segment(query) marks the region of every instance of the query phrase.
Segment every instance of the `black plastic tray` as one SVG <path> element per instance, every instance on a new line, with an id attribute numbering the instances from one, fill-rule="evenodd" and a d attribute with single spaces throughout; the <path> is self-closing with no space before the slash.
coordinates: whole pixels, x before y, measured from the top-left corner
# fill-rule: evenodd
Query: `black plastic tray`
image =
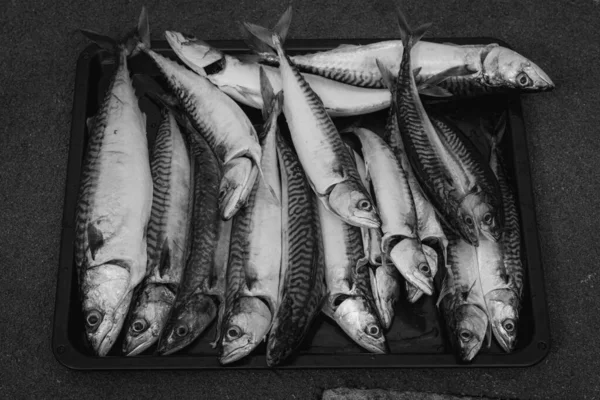
<path id="1" fill-rule="evenodd" d="M 505 354 L 495 342 L 488 350 L 484 348 L 471 364 L 458 363 L 448 340 L 443 317 L 436 309 L 434 297 L 424 297 L 413 305 L 403 300 L 399 302 L 393 327 L 387 336 L 392 354 L 378 355 L 368 353 L 352 342 L 333 322 L 323 315 L 318 317 L 297 355 L 286 365 L 278 368 L 390 368 L 415 367 L 524 367 L 536 364 L 548 354 L 550 343 L 549 328 L 530 174 L 529 160 L 519 95 L 497 95 L 435 107 L 461 122 L 479 114 L 508 110 L 509 126 L 502 145 L 517 195 L 522 224 L 523 260 L 526 267 L 526 281 L 517 348 L 512 354 Z M 55 356 L 60 363 L 72 369 L 173 369 L 268 368 L 265 361 L 265 343 L 261 344 L 252 354 L 234 365 L 220 366 L 217 359 L 217 351 L 207 343 L 214 337 L 214 325 L 189 347 L 178 353 L 167 356 L 156 356 L 150 351 L 136 357 L 126 357 L 120 354 L 120 343 L 116 343 L 107 357 L 95 357 L 86 345 L 74 261 L 74 230 L 75 210 L 83 156 L 87 140 L 86 118 L 94 115 L 106 89 L 113 66 L 100 63 L 105 54 L 97 45 L 90 45 L 81 54 L 77 63 L 66 191 L 65 198 L 52 346 Z M 285 44 L 290 54 L 331 49 L 343 43 L 365 44 L 377 41 L 373 40 L 290 40 Z M 152 145 L 160 117 L 158 109 L 143 96 L 139 104 L 148 117 L 147 124 L 149 145 Z M 158 75 L 156 67 L 145 55 L 130 60 L 130 72 Z M 242 41 L 213 41 L 209 44 L 232 54 L 247 53 L 247 48 Z M 426 38 L 431 41 L 464 44 L 506 43 L 490 38 Z M 156 51 L 171 58 L 177 59 L 165 41 L 156 41 L 151 44 Z M 368 116 L 375 130 L 383 126 L 387 114 L 387 110 Z M 242 107 L 256 124 L 261 122 L 260 111 Z"/>

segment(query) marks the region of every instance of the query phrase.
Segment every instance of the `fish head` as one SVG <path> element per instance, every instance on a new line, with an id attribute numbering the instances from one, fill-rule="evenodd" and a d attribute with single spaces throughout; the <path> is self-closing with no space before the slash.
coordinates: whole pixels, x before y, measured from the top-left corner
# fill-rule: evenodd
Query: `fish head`
<path id="1" fill-rule="evenodd" d="M 224 62 L 225 58 L 224 53 L 191 35 L 173 31 L 166 31 L 165 36 L 170 46 L 179 58 L 191 69 L 200 75 L 205 76 L 206 73 L 204 68 L 209 66 L 218 62 Z"/>
<path id="2" fill-rule="evenodd" d="M 486 56 L 482 63 L 484 80 L 489 86 L 500 87 L 508 87 L 525 92 L 534 92 L 547 91 L 553 89 L 555 85 L 546 73 L 538 66 L 530 60 L 516 52 L 505 47 L 497 46 L 492 48 Z"/>
<path id="3" fill-rule="evenodd" d="M 272 315 L 270 309 L 261 299 L 254 297 L 240 297 L 230 316 L 225 321 L 223 327 L 222 349 L 218 360 L 223 364 L 227 364 L 241 359 L 249 354 L 266 336 L 271 325 Z"/>
<path id="4" fill-rule="evenodd" d="M 458 347 L 460 358 L 464 361 L 470 361 L 474 358 L 481 348 L 488 330 L 488 317 L 484 310 L 477 306 L 472 304 L 467 304 L 458 307 L 455 311 L 455 338 Z"/>
<path id="5" fill-rule="evenodd" d="M 501 239 L 503 232 L 502 226 L 499 220 L 497 208 L 492 206 L 488 200 L 487 202 L 484 196 L 477 196 L 476 201 L 472 206 L 472 214 L 474 217 L 478 230 L 490 241 L 497 242 Z"/>
<path id="6" fill-rule="evenodd" d="M 516 344 L 519 313 L 519 298 L 515 291 L 511 289 L 498 289 L 489 293 L 485 296 L 490 314 L 491 323 L 494 334 L 502 348 L 507 352 L 511 352 Z"/>
<path id="7" fill-rule="evenodd" d="M 217 307 L 213 298 L 203 294 L 196 293 L 185 301 L 174 305 L 161 335 L 157 348 L 157 353 L 166 355 L 172 354 L 188 346 L 205 331 L 215 318 L 217 313 Z"/>
<path id="8" fill-rule="evenodd" d="M 163 285 L 149 284 L 144 289 L 136 301 L 135 307 L 130 314 L 128 321 L 128 327 L 123 345 L 123 352 L 129 356 L 141 354 L 156 342 L 165 324 L 172 305 L 175 299 L 175 295 L 167 286 Z"/>
<path id="9" fill-rule="evenodd" d="M 399 281 L 399 274 L 395 267 L 386 263 L 386 266 L 380 266 L 374 269 L 370 269 L 371 284 L 374 298 L 382 325 L 385 329 L 389 329 L 392 324 L 395 314 L 394 306 L 398 299 L 400 290 Z"/>
<path id="10" fill-rule="evenodd" d="M 232 160 L 226 163 L 224 167 L 223 176 L 220 183 L 219 192 L 219 208 L 221 216 L 224 220 L 228 220 L 233 217 L 246 202 L 258 174 L 258 169 L 252 165 L 252 161 L 246 157 L 240 157 Z"/>
<path id="11" fill-rule="evenodd" d="M 345 299 L 337 308 L 334 314 L 334 318 L 340 327 L 357 343 L 369 351 L 375 353 L 383 354 L 387 352 L 387 346 L 382 327 L 372 307 L 369 306 L 366 299 L 361 296 L 353 296 Z"/>
<path id="12" fill-rule="evenodd" d="M 406 280 L 420 290 L 429 295 L 433 295 L 433 272 L 422 249 L 422 245 L 417 239 L 411 238 L 400 238 L 400 241 L 392 241 L 389 246 L 391 249 L 389 256 L 398 270 Z"/>
<path id="13" fill-rule="evenodd" d="M 479 229 L 475 215 L 473 211 L 473 205 L 478 203 L 476 196 L 477 195 L 469 194 L 463 200 L 456 214 L 456 229 L 458 229 L 464 239 L 470 244 L 474 246 L 478 246 L 479 240 Z"/>
<path id="14" fill-rule="evenodd" d="M 328 199 L 329 205 L 333 212 L 348 224 L 355 226 L 369 228 L 380 228 L 381 221 L 373 201 L 361 184 L 349 180 L 341 182 L 334 186 L 329 195 Z"/>
<path id="15" fill-rule="evenodd" d="M 120 265 L 104 264 L 85 271 L 82 277 L 82 308 L 87 339 L 98 356 L 104 356 L 109 352 L 118 337 L 128 312 L 133 293 L 133 289 L 130 284 L 130 277 L 129 270 Z"/>
<path id="16" fill-rule="evenodd" d="M 408 302 L 415 304 L 424 294 L 424 292 L 414 285 L 407 281 L 405 281 L 405 288 Z"/>

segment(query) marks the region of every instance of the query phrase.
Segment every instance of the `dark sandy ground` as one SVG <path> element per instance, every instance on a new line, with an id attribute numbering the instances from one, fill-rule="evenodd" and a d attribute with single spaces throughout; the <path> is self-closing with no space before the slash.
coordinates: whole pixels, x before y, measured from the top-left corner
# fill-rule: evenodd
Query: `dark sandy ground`
<path id="1" fill-rule="evenodd" d="M 600 161 L 599 113 L 600 49 L 598 45 L 600 5 L 596 0 L 532 1 L 406 1 L 411 21 L 434 21 L 429 36 L 458 37 L 489 36 L 504 40 L 544 68 L 558 86 L 554 92 L 522 97 L 530 157 L 553 343 L 549 356 L 537 366 L 525 369 L 463 370 L 337 370 L 272 372 L 199 371 L 115 372 L 84 373 L 68 370 L 56 361 L 51 350 L 51 337 L 76 59 L 89 42 L 73 30 L 84 27 L 115 35 L 125 32 L 135 21 L 142 5 L 140 1 L 105 1 L 87 2 L 6 0 L 0 13 L 0 193 L 2 204 L 0 211 L 0 395 L 4 398 L 102 398 L 106 397 L 125 398 L 311 398 L 319 395 L 323 389 L 338 387 L 384 387 L 397 389 L 508 398 L 600 398 L 600 348 L 597 337 L 600 326 L 599 306 L 598 235 L 600 185 L 597 172 Z M 277 1 L 173 1 L 165 2 L 147 1 L 155 40 L 165 28 L 179 29 L 209 40 L 239 38 L 233 21 L 242 19 L 271 24 L 285 7 Z M 296 1 L 291 38 L 397 38 L 394 19 L 382 1 Z"/>

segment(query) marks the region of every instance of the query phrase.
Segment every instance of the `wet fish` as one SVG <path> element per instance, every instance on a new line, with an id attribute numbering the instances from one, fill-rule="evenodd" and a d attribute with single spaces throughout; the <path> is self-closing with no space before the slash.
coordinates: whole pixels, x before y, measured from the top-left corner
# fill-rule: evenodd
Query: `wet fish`
<path id="1" fill-rule="evenodd" d="M 505 351 L 510 352 L 515 348 L 518 331 L 519 314 L 521 309 L 524 275 L 524 271 L 521 256 L 520 220 L 516 205 L 515 197 L 509 183 L 502 155 L 498 145 L 504 133 L 504 129 L 500 128 L 500 133 L 490 137 L 491 145 L 491 155 L 490 164 L 500 184 L 506 217 L 505 229 L 502 239 L 502 248 L 505 279 L 507 288 L 488 294 L 489 300 L 488 304 L 492 317 L 492 327 L 495 337 Z"/>
<path id="2" fill-rule="evenodd" d="M 139 107 L 129 74 L 127 59 L 134 52 L 130 36 L 118 43 L 111 39 L 92 32 L 82 31 L 85 35 L 110 51 L 116 58 L 116 69 L 97 114 L 88 124 L 89 140 L 84 158 L 75 218 L 75 260 L 78 276 L 86 336 L 95 354 L 105 357 L 117 339 L 129 309 L 134 290 L 144 278 L 147 262 L 146 229 L 150 216 L 152 201 L 152 181 L 146 135 L 146 119 Z"/>
<path id="3" fill-rule="evenodd" d="M 322 233 L 325 258 L 325 276 L 329 295 L 323 307 L 323 312 L 337 323 L 348 336 L 356 343 L 368 351 L 375 353 L 387 353 L 387 345 L 383 332 L 383 328 L 379 320 L 369 280 L 368 260 L 364 253 L 361 230 L 342 221 L 337 216 L 326 209 L 322 202 L 318 202 Z"/>
<path id="4" fill-rule="evenodd" d="M 252 169 L 257 168 L 260 175 L 261 150 L 254 127 L 238 104 L 214 85 L 204 76 L 199 75 L 176 62 L 161 55 L 152 50 L 150 46 L 150 35 L 147 16 L 144 12 L 141 23 L 144 28 L 140 32 L 140 40 L 137 47 L 152 59 L 166 78 L 172 91 L 176 94 L 196 130 L 203 136 L 227 172 L 229 164 L 240 158 L 248 158 L 252 164 Z M 221 188 L 233 193 L 222 194 L 221 199 L 227 200 L 227 204 L 221 207 L 223 219 L 229 217 L 247 201 L 242 195 L 248 195 L 256 179 L 256 173 L 239 170 L 235 172 L 229 172 L 229 176 L 239 177 L 242 190 L 238 189 L 238 185 L 223 184 Z"/>
<path id="5" fill-rule="evenodd" d="M 370 281 L 372 292 L 382 327 L 387 330 L 391 327 L 395 314 L 394 308 L 400 296 L 400 274 L 391 259 L 384 254 L 382 243 L 382 234 L 380 229 L 369 229 L 361 228 L 365 255 L 368 259 Z M 358 171 L 364 186 L 368 189 L 372 187 L 371 181 L 367 173 L 363 159 L 356 152 L 352 150 L 354 155 Z"/>
<path id="6" fill-rule="evenodd" d="M 449 241 L 448 250 L 448 262 L 446 274 L 438 302 L 442 304 L 444 314 L 453 345 L 461 361 L 472 361 L 480 350 L 489 331 L 489 320 L 478 268 L 477 248 L 471 245 L 458 236 L 452 235 L 447 237 Z"/>
<path id="7" fill-rule="evenodd" d="M 283 255 L 279 306 L 273 318 L 273 323 L 268 339 L 266 361 L 269 366 L 275 366 L 284 362 L 301 343 L 315 317 L 320 311 L 325 293 L 324 270 L 324 259 L 319 216 L 315 198 L 296 155 L 275 127 L 282 184 L 282 257 Z M 261 70 L 261 81 L 265 106 L 264 117 L 275 126 L 282 107 L 283 93 L 279 92 L 275 95 L 265 72 Z"/>
<path id="8" fill-rule="evenodd" d="M 152 154 L 151 168 L 154 190 L 151 216 L 147 232 L 147 244 L 148 252 L 147 277 L 140 286 L 141 291 L 134 303 L 127 325 L 127 331 L 123 346 L 123 352 L 130 356 L 140 354 L 157 342 L 174 302 L 182 277 L 185 264 L 188 254 L 188 242 L 190 234 L 190 214 L 192 182 L 191 164 L 186 143 L 172 113 L 167 109 L 163 109 L 163 120 L 158 130 Z"/>
<path id="9" fill-rule="evenodd" d="M 443 82 L 440 86 L 449 91 L 453 96 L 468 97 L 491 93 L 512 92 L 538 92 L 552 90 L 555 85 L 546 73 L 537 65 L 522 55 L 512 50 L 494 43 L 486 45 L 459 45 L 421 41 L 412 46 L 411 53 L 414 69 L 420 69 L 416 82 L 422 82 L 446 70 L 457 67 L 465 68 L 470 74 L 454 77 Z M 404 43 L 400 40 L 388 40 L 365 45 L 355 45 L 345 44 L 331 50 L 292 56 L 291 61 L 300 72 L 316 74 L 340 82 L 361 87 L 378 88 L 386 88 L 385 82 L 375 60 L 379 60 L 394 76 L 398 75 L 402 56 L 404 51 Z M 262 46 L 254 42 L 250 42 L 263 63 L 275 66 L 279 66 L 279 59 Z"/>
<path id="10" fill-rule="evenodd" d="M 503 228 L 503 220 L 502 205 L 497 182 L 488 166 L 461 132 L 439 119 L 433 120 L 427 115 L 418 95 L 411 65 L 410 50 L 425 32 L 429 25 L 423 25 L 412 32 L 399 10 L 398 18 L 405 47 L 399 75 L 397 79 L 380 63 L 386 81 L 396 99 L 397 119 L 406 152 L 414 173 L 428 198 L 452 229 L 457 230 L 470 244 L 477 246 L 481 233 L 493 240 L 498 240 Z"/>
<path id="11" fill-rule="evenodd" d="M 158 343 L 157 352 L 163 355 L 171 354 L 181 350 L 188 346 L 201 335 L 216 317 L 224 302 L 225 290 L 225 278 L 229 249 L 229 242 L 232 222 L 222 220 L 219 214 L 219 184 L 222 174 L 218 160 L 204 139 L 199 135 L 193 133 L 191 124 L 184 125 L 188 135 L 193 163 L 193 200 L 190 253 L 186 263 L 181 284 L 176 298 Z"/>
<path id="12" fill-rule="evenodd" d="M 280 276 L 282 267 L 282 208 L 280 202 L 275 201 L 268 188 L 274 188 L 277 199 L 281 199 L 281 186 L 277 154 L 276 134 L 277 128 L 276 117 L 273 113 L 265 122 L 263 130 L 262 156 L 261 165 L 265 179 L 257 179 L 246 206 L 240 210 L 234 219 L 227 276 L 226 308 L 221 331 L 221 349 L 219 358 L 220 364 L 227 364 L 237 361 L 251 353 L 266 337 L 272 325 L 272 321 L 279 304 Z"/>
<path id="13" fill-rule="evenodd" d="M 255 41 L 262 42 L 278 55 L 282 62 L 279 68 L 284 96 L 283 110 L 291 133 L 292 140 L 302 166 L 313 189 L 325 206 L 349 224 L 360 227 L 375 228 L 380 227 L 380 220 L 373 201 L 361 183 L 350 153 L 346 150 L 344 142 L 324 107 L 322 101 L 296 69 L 289 61 L 282 46 L 286 36 L 291 19 L 291 8 L 288 8 L 272 31 L 256 25 L 245 23 L 244 27 Z"/>
<path id="14" fill-rule="evenodd" d="M 422 248 L 418 233 L 418 224 L 416 211 L 406 171 L 385 141 L 373 132 L 363 128 L 352 128 L 351 130 L 361 143 L 367 174 L 374 192 L 374 196 L 382 221 L 382 249 L 385 255 L 389 257 L 405 279 L 429 295 L 433 294 L 433 275 Z"/>
<path id="15" fill-rule="evenodd" d="M 173 31 L 166 31 L 165 36 L 170 46 L 178 56 L 187 66 L 201 75 L 204 75 L 215 85 L 235 100 L 253 108 L 262 109 L 263 103 L 260 91 L 259 70 L 261 64 L 252 60 L 252 56 L 238 57 L 226 54 L 204 42 L 192 36 Z M 358 115 L 379 111 L 390 106 L 390 92 L 386 89 L 369 89 L 346 84 L 312 74 L 301 74 L 307 83 L 321 99 L 328 114 L 333 117 L 340 117 Z M 277 67 L 262 65 L 276 93 L 282 89 L 281 76 Z"/>

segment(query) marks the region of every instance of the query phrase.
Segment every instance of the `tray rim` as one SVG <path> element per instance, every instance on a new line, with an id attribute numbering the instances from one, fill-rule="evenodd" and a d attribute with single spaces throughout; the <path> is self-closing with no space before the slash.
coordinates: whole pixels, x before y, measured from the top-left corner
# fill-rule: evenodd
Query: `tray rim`
<path id="1" fill-rule="evenodd" d="M 264 357 L 253 357 L 244 365 L 221 366 L 216 363 L 212 365 L 197 365 L 203 363 L 202 359 L 214 359 L 214 356 L 180 355 L 175 354 L 165 357 L 142 356 L 136 357 L 105 357 L 91 356 L 81 353 L 70 344 L 67 333 L 69 313 L 62 313 L 58 310 L 69 309 L 72 288 L 73 260 L 74 216 L 77 197 L 71 194 L 78 192 L 83 148 L 83 132 L 86 122 L 87 94 L 89 87 L 89 71 L 94 58 L 102 49 L 95 44 L 90 44 L 82 51 L 77 59 L 65 190 L 55 304 L 53 321 L 52 352 L 59 363 L 72 370 L 154 370 L 158 369 L 205 370 L 331 369 L 351 369 L 370 368 L 374 369 L 421 368 L 488 368 L 531 367 L 542 361 L 550 352 L 551 343 L 546 295 L 534 201 L 529 152 L 527 143 L 520 94 L 508 95 L 509 122 L 512 131 L 520 131 L 523 135 L 512 135 L 512 149 L 514 153 L 515 184 L 517 189 L 522 225 L 531 229 L 524 231 L 522 236 L 528 265 L 528 281 L 535 324 L 533 336 L 529 345 L 517 352 L 509 354 L 479 354 L 472 363 L 459 363 L 453 354 L 438 354 L 424 353 L 375 355 L 366 353 L 352 354 L 301 354 L 295 357 L 293 364 L 273 368 L 267 366 Z M 289 39 L 286 43 L 286 49 L 293 51 L 311 52 L 330 49 L 344 43 L 367 44 L 396 38 L 347 38 L 343 39 Z M 441 37 L 423 39 L 434 42 L 461 42 L 459 44 L 484 44 L 497 43 L 505 47 L 512 49 L 505 41 L 491 37 Z M 243 40 L 206 40 L 209 44 L 224 51 L 247 50 Z M 152 40 L 152 49 L 172 51 L 165 40 Z M 539 283 L 531 285 L 534 280 Z"/>

